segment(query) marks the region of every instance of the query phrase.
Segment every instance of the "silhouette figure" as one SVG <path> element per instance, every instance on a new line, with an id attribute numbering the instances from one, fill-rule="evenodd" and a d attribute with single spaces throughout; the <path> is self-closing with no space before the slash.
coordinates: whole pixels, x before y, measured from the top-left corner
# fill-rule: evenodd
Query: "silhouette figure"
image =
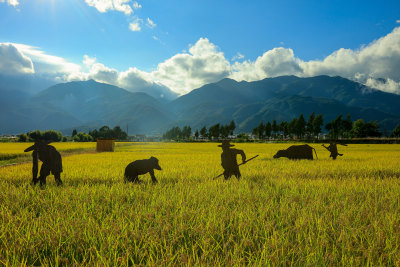
<path id="1" fill-rule="evenodd" d="M 62 171 L 62 159 L 60 153 L 52 146 L 48 144 L 52 141 L 47 141 L 37 140 L 33 145 L 24 150 L 24 152 L 32 151 L 33 163 L 32 173 L 33 175 L 32 184 L 34 185 L 40 181 L 40 185 L 43 186 L 46 184 L 46 178 L 51 172 L 54 176 L 56 182 L 58 186 L 63 185 L 61 180 L 60 175 Z M 40 171 L 40 175 L 37 179 L 38 169 L 38 160 L 42 161 L 42 165 Z"/>
<path id="2" fill-rule="evenodd" d="M 221 155 L 221 164 L 224 170 L 223 174 L 225 179 L 229 179 L 233 174 L 237 179 L 240 179 L 241 175 L 237 161 L 237 155 L 239 154 L 241 155 L 243 164 L 246 162 L 246 156 L 243 150 L 236 149 L 232 149 L 233 145 L 227 140 L 224 140 L 221 145 L 217 145 L 222 148 L 223 151 Z"/>
<path id="3" fill-rule="evenodd" d="M 321 145 L 329 151 L 331 152 L 330 156 L 330 158 L 331 156 L 334 161 L 337 157 L 338 156 L 343 156 L 343 154 L 338 153 L 337 146 L 338 145 L 334 142 L 331 142 L 329 146 L 327 147 L 323 144 Z M 341 145 L 348 146 L 344 144 L 343 144 Z"/>
<path id="4" fill-rule="evenodd" d="M 154 169 L 161 170 L 163 169 L 159 166 L 158 159 L 154 157 L 150 157 L 152 158 L 141 160 L 137 160 L 128 164 L 125 170 L 124 181 L 127 182 L 141 183 L 142 181 L 137 176 L 145 174 L 149 172 L 153 183 L 157 183 L 158 182 L 154 174 Z"/>
<path id="5" fill-rule="evenodd" d="M 314 148 L 306 144 L 304 145 L 293 145 L 288 148 L 285 150 L 280 150 L 272 157 L 275 158 L 286 157 L 289 159 L 308 159 L 313 160 L 313 149 L 314 151 L 317 159 L 318 159 L 316 151 Z"/>

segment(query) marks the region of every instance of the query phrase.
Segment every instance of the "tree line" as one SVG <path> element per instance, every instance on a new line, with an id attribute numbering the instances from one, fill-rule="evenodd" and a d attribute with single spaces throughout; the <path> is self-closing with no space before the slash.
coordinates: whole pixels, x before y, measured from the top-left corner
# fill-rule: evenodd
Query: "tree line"
<path id="1" fill-rule="evenodd" d="M 381 137 L 383 135 L 379 129 L 380 127 L 377 121 L 372 121 L 366 122 L 362 119 L 352 120 L 350 114 L 345 117 L 341 114 L 331 121 L 324 125 L 324 119 L 322 114 L 315 114 L 313 111 L 306 120 L 303 114 L 289 121 L 281 121 L 278 123 L 275 119 L 271 122 L 262 122 L 252 130 L 252 135 L 259 139 L 318 139 L 323 132 L 324 127 L 330 139 L 349 138 Z M 236 128 L 236 123 L 232 120 L 230 124 L 224 125 L 218 123 L 209 127 L 203 126 L 200 130 L 196 130 L 192 137 L 192 130 L 190 126 L 184 126 L 183 129 L 176 126 L 164 133 L 163 139 L 170 140 L 178 140 L 176 141 L 195 139 L 206 139 L 211 140 L 215 139 L 226 138 L 233 135 Z M 390 135 L 392 137 L 400 137 L 400 125 L 397 125 Z M 245 138 L 245 134 L 241 133 L 236 138 Z"/>
<path id="2" fill-rule="evenodd" d="M 31 142 L 37 140 L 50 140 L 54 142 L 58 142 L 62 141 L 64 142 L 68 141 L 81 142 L 89 142 L 94 141 L 98 139 L 104 138 L 108 139 L 111 138 L 119 140 L 127 140 L 129 135 L 125 132 L 118 126 L 111 128 L 108 126 L 104 126 L 98 129 L 93 130 L 88 133 L 78 132 L 75 128 L 72 132 L 71 137 L 67 136 L 63 136 L 61 132 L 53 130 L 42 131 L 38 130 L 31 131 L 27 133 L 23 133 L 18 135 L 18 142 Z"/>
<path id="3" fill-rule="evenodd" d="M 195 131 L 192 137 L 192 130 L 190 126 L 185 126 L 181 129 L 177 126 L 172 128 L 163 134 L 163 139 L 168 140 L 175 140 L 179 141 L 184 140 L 189 140 L 193 137 L 196 139 L 203 138 L 210 139 L 226 138 L 230 135 L 233 135 L 236 128 L 236 123 L 232 120 L 229 124 L 224 125 L 219 123 L 213 125 L 208 128 L 204 126 L 199 130 Z"/>

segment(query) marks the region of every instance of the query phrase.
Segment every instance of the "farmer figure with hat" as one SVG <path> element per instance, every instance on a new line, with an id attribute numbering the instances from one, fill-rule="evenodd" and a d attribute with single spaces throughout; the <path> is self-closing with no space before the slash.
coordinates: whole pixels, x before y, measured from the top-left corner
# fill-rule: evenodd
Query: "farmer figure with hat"
<path id="1" fill-rule="evenodd" d="M 221 147 L 223 151 L 221 155 L 221 164 L 224 169 L 224 173 L 223 174 L 225 179 L 229 179 L 233 174 L 236 178 L 240 179 L 241 175 L 237 161 L 237 155 L 240 154 L 242 158 L 244 164 L 246 160 L 246 156 L 243 150 L 236 149 L 232 149 L 233 145 L 227 140 L 224 140 L 221 145 L 218 146 Z"/>
<path id="2" fill-rule="evenodd" d="M 33 176 L 32 183 L 34 186 L 38 181 L 42 187 L 46 184 L 46 178 L 51 172 L 54 176 L 56 182 L 58 186 L 63 185 L 61 180 L 60 175 L 62 171 L 62 159 L 60 154 L 53 146 L 49 145 L 50 141 L 36 140 L 33 145 L 24 150 L 26 152 L 33 151 L 32 155 L 33 159 L 33 165 L 32 172 Z M 40 159 L 43 163 L 40 170 L 40 175 L 37 179 L 38 169 L 38 162 Z"/>

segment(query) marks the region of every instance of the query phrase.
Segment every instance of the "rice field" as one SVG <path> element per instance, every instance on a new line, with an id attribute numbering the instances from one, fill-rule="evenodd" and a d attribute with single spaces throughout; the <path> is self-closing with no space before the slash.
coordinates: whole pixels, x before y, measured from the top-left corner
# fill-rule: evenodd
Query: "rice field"
<path id="1" fill-rule="evenodd" d="M 258 158 L 241 166 L 242 180 L 211 179 L 222 172 L 220 161 L 221 148 L 215 143 L 132 143 L 118 146 L 115 153 L 83 153 L 63 158 L 63 187 L 56 187 L 53 176 L 47 178 L 47 186 L 43 189 L 29 185 L 31 178 L 31 163 L 0 168 L 0 265 L 191 265 L 340 265 L 352 266 L 367 265 L 400 265 L 400 145 L 360 145 L 338 146 L 339 152 L 345 155 L 334 161 L 329 158 L 329 152 L 317 144 L 311 144 L 317 151 L 319 159 L 313 161 L 305 160 L 272 159 L 277 150 L 286 148 L 291 144 L 236 144 L 236 148 L 244 150 L 248 158 L 258 154 Z M 123 183 L 124 166 L 135 160 L 156 156 L 163 170 L 154 172 L 159 182 L 155 185 L 151 184 L 149 175 L 141 176 L 145 183 L 139 185 Z M 0 144 L 0 152 L 24 150 L 28 144 L 8 144 Z M 69 144 L 55 145 L 59 150 L 68 149 Z"/>

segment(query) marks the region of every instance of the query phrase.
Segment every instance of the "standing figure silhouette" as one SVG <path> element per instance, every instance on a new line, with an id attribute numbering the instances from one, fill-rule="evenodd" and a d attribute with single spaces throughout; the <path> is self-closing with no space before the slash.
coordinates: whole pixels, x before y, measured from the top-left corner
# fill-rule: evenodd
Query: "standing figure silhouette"
<path id="1" fill-rule="evenodd" d="M 246 156 L 243 150 L 236 149 L 232 149 L 233 145 L 227 140 L 224 140 L 221 145 L 218 146 L 221 147 L 223 151 L 221 155 L 221 164 L 224 169 L 224 173 L 223 174 L 225 179 L 229 179 L 233 174 L 237 179 L 240 179 L 241 175 L 237 161 L 237 155 L 240 154 L 242 158 L 244 164 L 246 160 Z"/>
<path id="2" fill-rule="evenodd" d="M 33 175 L 32 184 L 35 185 L 38 181 L 42 186 L 46 184 L 46 178 L 51 172 L 54 176 L 56 182 L 58 186 L 63 185 L 61 180 L 60 175 L 62 171 L 62 159 L 60 154 L 53 146 L 49 145 L 50 141 L 45 141 L 37 140 L 33 145 L 24 150 L 24 152 L 32 151 L 33 163 L 32 173 Z M 40 170 L 40 175 L 37 179 L 38 169 L 38 160 L 41 160 L 43 163 Z"/>
<path id="3" fill-rule="evenodd" d="M 337 157 L 338 156 L 343 156 L 343 154 L 338 153 L 337 146 L 338 145 L 334 142 L 331 142 L 329 146 L 328 147 L 323 144 L 321 145 L 329 151 L 331 152 L 330 156 L 330 158 L 331 156 L 334 161 Z"/>

